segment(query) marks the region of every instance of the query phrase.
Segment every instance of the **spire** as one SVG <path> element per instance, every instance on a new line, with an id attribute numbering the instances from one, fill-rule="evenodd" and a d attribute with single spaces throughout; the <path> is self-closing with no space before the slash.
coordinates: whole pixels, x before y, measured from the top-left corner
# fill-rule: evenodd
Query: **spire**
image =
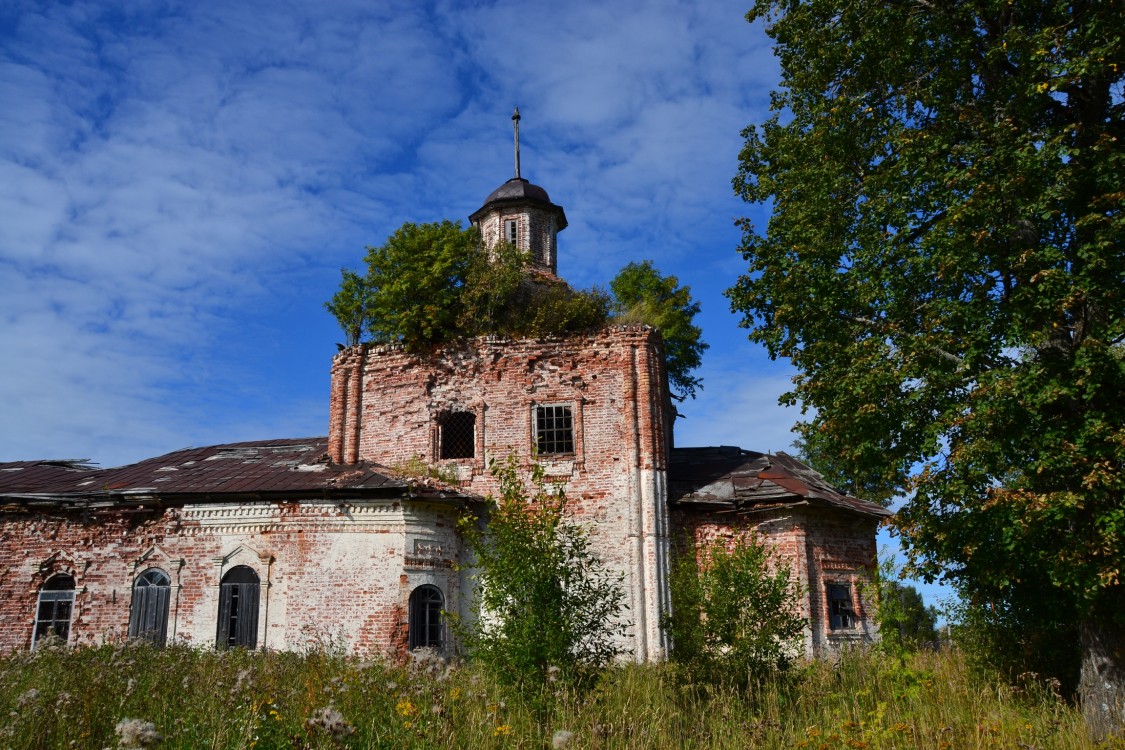
<path id="1" fill-rule="evenodd" d="M 521 117 L 517 106 L 512 116 L 512 120 L 514 125 L 515 164 L 515 178 L 521 178 L 520 169 L 519 131 L 519 124 Z"/>

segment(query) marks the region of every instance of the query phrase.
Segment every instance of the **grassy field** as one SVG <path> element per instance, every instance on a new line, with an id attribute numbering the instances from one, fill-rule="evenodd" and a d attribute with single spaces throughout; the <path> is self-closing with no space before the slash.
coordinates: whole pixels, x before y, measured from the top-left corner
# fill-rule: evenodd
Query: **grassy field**
<path id="1" fill-rule="evenodd" d="M 1078 712 L 1048 690 L 1034 684 L 1015 689 L 972 676 L 957 653 L 919 654 L 902 661 L 871 653 L 853 653 L 835 664 L 817 663 L 746 692 L 687 683 L 672 665 L 626 666 L 608 670 L 596 686 L 580 693 L 551 682 L 543 691 L 505 689 L 471 667 L 451 668 L 437 662 L 395 667 L 320 653 L 218 652 L 124 644 L 77 650 L 50 648 L 0 659 L 0 748 L 285 748 L 860 748 L 1089 748 Z"/>

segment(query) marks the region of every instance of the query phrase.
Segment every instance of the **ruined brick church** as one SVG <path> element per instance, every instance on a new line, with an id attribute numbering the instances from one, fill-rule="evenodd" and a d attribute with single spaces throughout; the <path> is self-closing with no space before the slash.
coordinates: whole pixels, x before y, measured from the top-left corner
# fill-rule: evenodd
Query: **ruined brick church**
<path id="1" fill-rule="evenodd" d="M 474 579 L 455 523 L 462 512 L 484 512 L 483 498 L 497 489 L 487 469 L 489 457 L 536 455 L 550 481 L 560 483 L 605 564 L 622 575 L 627 597 L 625 651 L 637 660 L 661 659 L 670 647 L 660 621 L 669 606 L 669 565 L 674 549 L 754 531 L 790 565 L 801 588 L 807 655 L 820 654 L 875 634 L 859 588 L 875 559 L 875 529 L 887 510 L 833 489 L 816 472 L 783 453 L 768 455 L 731 447 L 673 448 L 661 336 L 647 327 L 618 326 L 583 335 L 542 340 L 476 339 L 418 355 L 393 346 L 358 345 L 340 352 L 332 362 L 328 436 L 189 448 L 127 466 L 102 470 L 82 462 L 41 460 L 0 463 L 0 651 L 32 648 L 49 636 L 82 645 L 129 637 L 202 646 L 295 649 L 330 641 L 358 654 L 395 656 L 417 647 L 455 650 L 446 613 L 467 614 Z M 537 272 L 554 277 L 558 269 L 558 234 L 568 226 L 565 213 L 542 189 L 519 176 L 518 145 L 516 175 L 493 192 L 470 218 L 487 246 L 507 240 L 528 252 Z M 413 479 L 391 469 L 411 462 L 439 468 L 456 482 Z"/>

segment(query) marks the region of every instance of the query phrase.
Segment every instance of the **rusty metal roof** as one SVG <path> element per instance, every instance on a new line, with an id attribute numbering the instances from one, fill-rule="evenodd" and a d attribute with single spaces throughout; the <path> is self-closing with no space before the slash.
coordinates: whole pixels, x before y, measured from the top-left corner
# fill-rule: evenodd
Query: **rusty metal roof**
<path id="1" fill-rule="evenodd" d="M 880 517 L 894 515 L 880 505 L 844 494 L 833 487 L 816 471 L 786 453 L 764 454 L 728 446 L 702 448 L 676 448 L 671 451 L 669 471 L 669 503 L 683 507 L 711 507 L 740 512 L 748 512 L 798 504 L 823 505 L 867 516 Z"/>
<path id="2" fill-rule="evenodd" d="M 310 498 L 314 497 L 405 496 L 441 498 L 466 497 L 454 489 L 435 485 L 419 487 L 390 475 L 385 467 L 366 462 L 353 465 L 335 465 L 327 459 L 327 437 L 245 442 L 185 449 L 118 468 L 97 469 L 84 462 L 35 461 L 0 463 L 0 498 L 31 501 L 104 500 L 123 500 L 136 497 L 172 499 L 184 502 L 216 500 Z"/>

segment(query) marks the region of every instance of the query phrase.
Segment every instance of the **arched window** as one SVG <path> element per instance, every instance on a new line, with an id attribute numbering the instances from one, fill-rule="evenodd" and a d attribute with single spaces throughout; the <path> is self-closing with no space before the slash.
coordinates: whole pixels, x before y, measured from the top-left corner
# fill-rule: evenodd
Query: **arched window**
<path id="1" fill-rule="evenodd" d="M 475 413 L 462 411 L 444 412 L 439 418 L 440 448 L 440 459 L 473 458 L 475 454 Z"/>
<path id="2" fill-rule="evenodd" d="M 158 645 L 162 645 L 166 642 L 171 582 L 169 576 L 160 569 L 152 568 L 144 572 L 136 579 L 133 588 L 128 635 L 134 638 L 142 638 Z"/>
<path id="3" fill-rule="evenodd" d="M 411 650 L 419 648 L 441 648 L 443 644 L 443 630 L 441 614 L 444 604 L 444 598 L 440 590 L 432 585 L 421 585 L 411 593 L 409 604 L 409 646 Z"/>
<path id="4" fill-rule="evenodd" d="M 75 591 L 75 581 L 69 574 L 59 574 L 47 579 L 39 593 L 33 637 L 33 646 L 42 638 L 52 634 L 64 641 L 68 641 Z"/>
<path id="5" fill-rule="evenodd" d="M 258 607 L 260 590 L 259 579 L 254 570 L 246 566 L 236 566 L 227 572 L 221 579 L 217 634 L 217 648 L 237 647 L 256 649 L 258 625 Z"/>

